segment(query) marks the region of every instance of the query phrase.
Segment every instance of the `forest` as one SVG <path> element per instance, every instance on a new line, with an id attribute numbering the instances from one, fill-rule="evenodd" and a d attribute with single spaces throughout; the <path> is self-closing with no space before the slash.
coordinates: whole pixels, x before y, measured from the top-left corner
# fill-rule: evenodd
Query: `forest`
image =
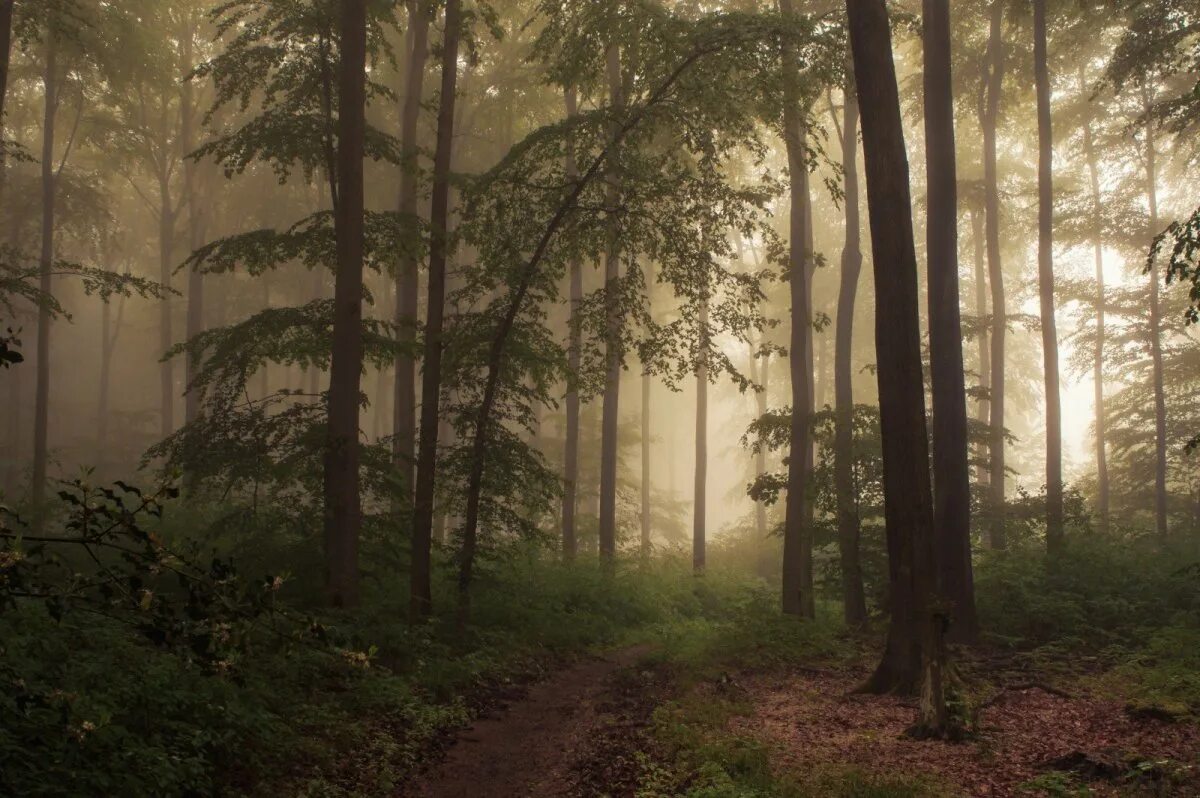
<path id="1" fill-rule="evenodd" d="M 984 796 L 1200 796 L 1200 194 L 1200 3 L 1186 0 L 0 0 L 0 773 L 0 796 L 114 796 L 874 798 Z"/>

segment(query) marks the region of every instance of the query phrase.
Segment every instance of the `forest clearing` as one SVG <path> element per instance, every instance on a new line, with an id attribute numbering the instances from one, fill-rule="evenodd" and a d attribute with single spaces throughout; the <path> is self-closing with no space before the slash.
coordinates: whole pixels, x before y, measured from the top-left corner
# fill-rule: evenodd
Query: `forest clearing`
<path id="1" fill-rule="evenodd" d="M 1200 6 L 1193 0 L 0 0 L 0 797 L 863 798 L 990 796 L 1200 796 L 1200 402 Z"/>

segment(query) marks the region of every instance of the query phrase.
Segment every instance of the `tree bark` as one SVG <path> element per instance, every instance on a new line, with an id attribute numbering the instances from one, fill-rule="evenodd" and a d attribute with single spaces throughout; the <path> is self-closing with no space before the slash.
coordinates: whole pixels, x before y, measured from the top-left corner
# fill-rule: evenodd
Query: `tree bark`
<path id="1" fill-rule="evenodd" d="M 202 215 L 196 182 L 196 163 L 188 156 L 195 148 L 195 102 L 192 81 L 184 79 L 181 89 L 181 137 L 184 160 L 185 201 L 188 207 L 188 240 L 189 252 L 198 249 L 202 241 Z M 204 286 L 203 275 L 199 269 L 193 268 L 188 274 L 186 336 L 190 342 L 204 330 Z M 189 353 L 186 360 L 185 424 L 192 424 L 200 417 L 202 396 L 193 384 L 201 365 L 197 356 Z M 193 68 L 195 29 L 190 19 L 184 27 L 183 54 L 183 70 L 185 75 Z"/>
<path id="2" fill-rule="evenodd" d="M 159 235 L 160 283 L 169 289 L 173 270 L 172 256 L 174 245 L 176 210 L 173 206 L 168 175 L 164 164 L 160 169 L 159 180 Z M 165 438 L 171 435 L 175 430 L 174 411 L 174 359 L 165 357 L 160 364 L 160 437 Z M 159 301 L 159 353 L 169 352 L 173 342 L 172 321 L 172 298 L 170 293 L 165 293 Z"/>
<path id="3" fill-rule="evenodd" d="M 797 80 L 799 67 L 797 56 L 790 44 L 784 46 L 782 63 L 784 74 L 784 141 L 788 156 L 791 205 L 789 225 L 789 276 L 791 311 L 791 331 L 789 357 L 792 379 L 792 419 L 789 445 L 787 493 L 783 542 L 782 612 L 810 619 L 816 613 L 811 587 L 811 557 L 805 557 L 809 467 L 812 455 L 811 420 L 812 385 L 811 352 L 811 300 L 809 296 L 807 237 L 807 162 L 804 141 L 804 120 Z M 789 17 L 795 13 L 792 0 L 779 0 L 780 13 Z"/>
<path id="4" fill-rule="evenodd" d="M 462 21 L 462 0 L 447 0 L 441 66 L 441 90 L 434 164 L 430 219 L 429 272 L 417 469 L 411 550 L 410 613 L 414 621 L 428 617 L 432 607 L 431 586 L 431 549 L 435 494 L 445 303 L 446 267 L 448 252 L 449 177 L 453 144 L 458 54 Z M 463 560 L 469 555 L 464 544 Z"/>
<path id="5" fill-rule="evenodd" d="M 999 227 L 1000 202 L 997 172 L 997 127 L 1005 65 L 1004 45 L 1002 35 L 1003 0 L 992 0 L 987 58 L 985 110 L 982 116 L 984 180 L 986 222 L 985 233 L 991 301 L 990 478 L 991 487 L 989 537 L 992 549 L 1006 548 L 1005 515 L 1005 348 L 1007 327 L 1004 277 L 1000 250 Z"/>
<path id="6" fill-rule="evenodd" d="M 1064 531 L 1060 374 L 1055 309 L 1053 255 L 1053 145 L 1047 48 L 1046 0 L 1034 0 L 1034 52 L 1037 105 L 1039 161 L 1038 175 L 1039 211 L 1039 240 L 1038 244 L 1039 288 L 1044 368 L 1046 419 L 1046 493 L 1047 551 L 1053 555 L 1062 550 Z"/>
<path id="7" fill-rule="evenodd" d="M 1083 145 L 1088 167 L 1092 206 L 1092 231 L 1094 254 L 1096 286 L 1096 334 L 1093 359 L 1095 445 L 1097 475 L 1097 509 L 1101 531 L 1109 530 L 1110 512 L 1110 487 L 1107 461 L 1106 438 L 1105 393 L 1103 367 L 1106 339 L 1106 315 L 1105 311 L 1106 293 L 1104 269 L 1102 210 L 1102 197 L 1100 185 L 1098 161 L 1095 150 L 1091 121 L 1090 117 L 1083 125 Z M 1086 89 L 1086 82 L 1081 70 L 1080 79 L 1081 90 Z"/>
<path id="8" fill-rule="evenodd" d="M 1167 471 L 1166 416 L 1163 365 L 1160 290 L 1157 273 L 1151 269 L 1149 273 L 1150 291 L 1149 328 L 1152 370 L 1155 429 L 1155 491 L 1154 508 L 1156 533 L 1161 541 L 1165 541 L 1168 531 L 1166 475 Z M 1157 156 L 1154 124 L 1152 120 L 1146 123 L 1145 144 L 1146 187 L 1149 215 L 1149 238 L 1159 233 L 1157 180 Z M 1152 106 L 1152 98 L 1147 95 L 1146 106 L 1147 113 Z"/>
<path id="9" fill-rule="evenodd" d="M 337 170 L 338 198 L 335 213 L 337 254 L 327 440 L 325 458 L 325 512 L 326 578 L 329 603 L 336 607 L 354 606 L 359 599 L 358 542 L 361 520 L 359 461 L 359 422 L 361 374 L 363 359 L 362 319 L 364 236 L 364 166 L 366 43 L 366 0 L 342 0 L 340 49 Z"/>
<path id="10" fill-rule="evenodd" d="M 395 319 L 400 350 L 395 360 L 393 414 L 393 461 L 402 477 L 401 497 L 396 509 L 407 511 L 412 508 L 414 493 L 414 446 L 416 438 L 416 364 L 412 353 L 415 346 L 419 287 L 418 262 L 407 246 L 402 252 L 397 266 Z M 418 128 L 428 52 L 428 33 L 433 10 L 431 0 L 412 0 L 409 4 L 409 34 L 408 60 L 401 118 L 401 148 L 403 160 L 398 205 L 401 218 L 415 230 L 419 203 Z"/>
<path id="11" fill-rule="evenodd" d="M 987 271 L 984 250 L 984 215 L 974 206 L 970 211 L 972 230 L 974 257 L 974 274 L 976 314 L 980 325 L 978 336 L 978 353 L 980 386 L 984 392 L 984 396 L 979 399 L 977 405 L 977 420 L 982 424 L 989 424 L 991 374 L 989 328 L 983 324 L 988 315 L 988 294 Z M 982 484 L 988 484 L 989 471 L 987 467 L 980 467 L 978 477 Z"/>
<path id="12" fill-rule="evenodd" d="M 640 549 L 642 560 L 648 560 L 651 552 L 651 494 L 652 482 L 650 453 L 652 432 L 651 422 L 652 380 L 649 373 L 643 373 L 641 380 L 641 501 L 640 526 L 641 530 Z"/>
<path id="13" fill-rule="evenodd" d="M 934 530 L 938 556 L 940 593 L 950 603 L 951 639 L 970 643 L 977 635 L 970 539 L 970 485 L 967 436 L 967 419 L 958 273 L 957 194 L 949 0 L 923 0 L 924 104 L 927 187 L 927 244 L 929 332 L 932 393 L 932 454 L 934 505 Z"/>
<path id="14" fill-rule="evenodd" d="M 844 618 L 848 626 L 861 627 L 867 622 L 867 616 L 860 553 L 860 524 L 853 477 L 853 424 L 854 408 L 852 363 L 854 316 L 858 286 L 862 264 L 860 211 L 859 207 L 858 140 L 859 106 L 852 78 L 852 64 L 848 64 L 844 98 L 841 147 L 843 155 L 845 222 L 845 234 L 841 260 L 840 283 L 836 316 L 834 381 L 835 403 L 834 481 L 837 500 L 837 518 Z"/>
<path id="15" fill-rule="evenodd" d="M 605 355 L 607 368 L 602 403 L 602 422 L 599 520 L 599 553 L 601 560 L 611 564 L 616 554 L 616 491 L 618 456 L 619 399 L 622 364 L 621 338 L 622 326 L 618 296 L 621 273 L 620 264 L 619 233 L 615 217 L 615 209 L 620 197 L 619 164 L 614 156 L 609 162 L 606 202 L 611 215 L 608 249 L 605 257 L 606 314 L 606 336 Z M 614 113 L 620 113 L 624 106 L 620 49 L 615 45 L 609 45 L 606 57 L 606 68 L 610 97 L 610 107 Z M 611 137 L 615 139 L 618 122 L 614 122 Z"/>
<path id="16" fill-rule="evenodd" d="M 708 299 L 703 298 L 699 314 L 700 333 L 698 366 L 696 372 L 695 460 L 693 530 L 693 569 L 695 574 L 703 574 L 706 564 L 706 518 L 708 397 L 707 328 L 709 317 Z"/>
<path id="17" fill-rule="evenodd" d="M 118 301 L 118 307 L 115 320 L 111 318 L 111 302 L 104 302 L 102 306 L 100 343 L 101 349 L 97 414 L 97 456 L 96 465 L 103 475 L 108 459 L 108 435 L 110 410 L 110 396 L 112 363 L 118 337 L 121 331 L 125 308 L 126 298 L 123 294 Z"/>
<path id="18" fill-rule="evenodd" d="M 44 112 L 41 166 L 42 206 L 39 288 L 43 294 L 50 294 L 52 286 L 51 276 L 54 253 L 54 240 L 57 179 L 54 169 L 55 121 L 59 97 L 56 34 L 52 28 L 47 28 L 43 79 Z M 37 355 L 32 492 L 34 531 L 40 531 L 43 524 L 48 454 L 48 412 L 50 397 L 50 346 L 51 318 L 49 308 L 43 304 L 38 307 L 37 326 Z"/>
<path id="19" fill-rule="evenodd" d="M 849 31 L 861 108 L 876 295 L 876 338 L 892 617 L 884 657 L 865 688 L 880 692 L 921 689 L 918 732 L 941 735 L 949 727 L 942 687 L 943 652 L 941 642 L 944 618 L 939 617 L 936 604 L 936 563 L 933 530 L 933 507 L 924 401 L 915 245 L 913 238 L 908 166 L 891 45 L 890 25 L 884 0 L 847 0 Z"/>
<path id="20" fill-rule="evenodd" d="M 565 562 L 573 562 L 577 554 L 576 514 L 578 503 L 580 408 L 578 373 L 581 367 L 581 336 L 579 310 L 583 300 L 583 284 L 582 263 L 579 257 L 572 257 L 569 266 L 569 289 L 570 309 L 568 362 L 569 368 L 567 393 L 565 398 L 566 426 L 564 448 L 564 488 L 562 504 L 562 555 Z M 568 184 L 574 184 L 579 178 L 576 154 L 572 145 L 567 151 L 565 167 Z M 564 93 L 567 118 L 574 118 L 578 112 L 576 87 L 567 85 Z"/>

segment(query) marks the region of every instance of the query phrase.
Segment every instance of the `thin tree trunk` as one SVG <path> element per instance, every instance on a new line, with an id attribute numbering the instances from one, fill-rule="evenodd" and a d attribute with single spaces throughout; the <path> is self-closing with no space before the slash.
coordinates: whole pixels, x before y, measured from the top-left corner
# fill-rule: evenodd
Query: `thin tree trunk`
<path id="1" fill-rule="evenodd" d="M 1160 301 L 1160 289 L 1157 273 L 1151 270 L 1149 274 L 1150 290 L 1149 329 L 1152 365 L 1155 429 L 1155 527 L 1160 540 L 1165 541 L 1168 533 L 1166 474 L 1167 470 L 1166 431 L 1166 414 L 1163 369 L 1162 332 Z M 1159 230 L 1157 182 L 1157 158 L 1154 122 L 1148 121 L 1146 127 L 1146 148 L 1145 152 L 1146 186 L 1149 215 L 1149 234 L 1152 238 Z M 1152 106 L 1152 99 L 1147 96 L 1146 103 L 1147 112 Z"/>
<path id="2" fill-rule="evenodd" d="M 200 200 L 196 184 L 196 163 L 188 156 L 195 148 L 195 102 L 192 81 L 184 79 L 181 90 L 181 136 L 184 159 L 184 194 L 188 209 L 188 250 L 193 252 L 200 247 L 202 241 Z M 194 267 L 188 274 L 186 331 L 187 340 L 192 340 L 204 330 L 204 291 L 203 273 Z M 199 418 L 202 398 L 199 390 L 192 386 L 200 367 L 198 357 L 189 353 L 186 360 L 185 424 L 190 425 Z M 185 74 L 192 70 L 194 57 L 193 44 L 195 32 L 191 19 L 184 28 L 183 57 Z"/>
<path id="3" fill-rule="evenodd" d="M 402 251 L 397 268 L 395 291 L 396 295 L 395 317 L 399 350 L 395 361 L 393 411 L 393 461 L 402 477 L 401 498 L 397 505 L 397 510 L 406 511 L 412 507 L 414 492 L 414 445 L 416 438 L 416 367 L 413 351 L 415 347 L 419 288 L 418 264 L 409 247 Z M 418 128 L 428 52 L 428 31 L 435 7 L 430 0 L 409 1 L 408 60 L 401 120 L 401 148 L 403 159 L 398 206 L 401 217 L 415 229 L 419 205 Z"/>
<path id="4" fill-rule="evenodd" d="M 55 120 L 59 96 L 58 89 L 57 44 L 55 32 L 49 28 L 46 33 L 46 49 L 43 79 L 44 112 L 41 167 L 42 207 L 39 288 L 45 296 L 51 292 L 51 275 L 54 250 L 56 176 L 54 170 Z M 32 492 L 35 531 L 40 530 L 43 524 L 48 452 L 48 412 L 50 397 L 50 346 L 51 318 L 49 308 L 43 303 L 38 307 L 37 328 L 37 355 Z"/>
<path id="5" fill-rule="evenodd" d="M 1093 362 L 1094 396 L 1095 449 L 1097 472 L 1097 507 L 1101 531 L 1108 531 L 1110 515 L 1110 489 L 1106 449 L 1105 393 L 1103 367 L 1106 339 L 1106 321 L 1105 308 L 1106 296 L 1103 248 L 1102 201 L 1098 163 L 1095 148 L 1090 117 L 1083 125 L 1083 144 L 1088 167 L 1090 188 L 1092 196 L 1092 231 L 1094 254 L 1096 286 L 1096 334 Z M 1080 79 L 1081 89 L 1087 86 L 1081 70 Z"/>
<path id="6" fill-rule="evenodd" d="M 957 199 L 957 177 L 951 72 L 950 0 L 923 0 L 924 112 L 926 134 L 928 299 L 932 400 L 932 452 L 935 538 L 939 559 L 940 592 L 949 603 L 950 636 L 960 642 L 972 642 L 977 635 L 970 539 L 970 483 L 968 457 L 967 420 L 958 274 Z"/>
<path id="7" fill-rule="evenodd" d="M 767 355 L 760 355 L 753 345 L 750 352 L 749 369 L 751 382 L 757 385 L 759 389 L 755 391 L 756 419 L 762 419 L 767 411 Z M 762 502 L 755 502 L 755 523 L 756 539 L 761 547 L 767 535 L 767 522 L 766 505 Z M 766 447 L 759 447 L 755 454 L 754 469 L 755 480 L 760 479 L 766 474 Z M 762 366 L 758 365 L 761 356 Z"/>
<path id="8" fill-rule="evenodd" d="M 599 553 L 601 560 L 610 563 L 616 558 L 616 497 L 620 379 L 623 359 L 621 342 L 622 324 L 619 303 L 620 260 L 619 233 L 615 212 L 620 195 L 619 168 L 615 158 L 610 158 L 606 204 L 611 215 L 608 248 L 605 258 L 606 324 L 605 354 L 607 371 L 602 401 L 602 422 L 599 523 Z M 607 77 L 610 95 L 610 109 L 619 114 L 624 106 L 620 48 L 610 44 L 606 57 Z M 615 139 L 618 122 L 614 122 L 610 139 Z"/>
<path id="9" fill-rule="evenodd" d="M 703 574 L 706 563 L 706 516 L 708 395 L 708 371 L 707 352 L 708 348 L 707 331 L 709 311 L 707 298 L 703 298 L 698 318 L 700 327 L 699 356 L 696 374 L 695 462 L 693 524 L 693 569 L 696 574 Z"/>
<path id="10" fill-rule="evenodd" d="M 432 608 L 431 585 L 431 548 L 435 495 L 444 323 L 449 210 L 449 180 L 453 144 L 458 54 L 462 21 L 462 0 L 447 0 L 441 66 L 441 86 L 431 203 L 427 316 L 425 333 L 421 407 L 412 539 L 412 557 L 410 591 L 410 613 L 414 621 L 427 617 Z M 473 554 L 473 542 L 464 542 L 463 561 Z"/>
<path id="11" fill-rule="evenodd" d="M 577 553 L 576 515 L 578 500 L 580 416 L 579 373 L 581 366 L 581 336 L 579 310 L 583 300 L 583 283 L 582 264 L 579 257 L 573 256 L 569 264 L 570 297 L 568 390 L 565 399 L 566 424 L 564 450 L 564 488 L 562 504 L 562 553 L 564 561 L 573 562 Z M 567 152 L 565 166 L 568 184 L 574 184 L 578 179 L 578 166 L 574 147 L 570 146 Z M 576 87 L 566 86 L 564 94 L 567 119 L 574 118 L 578 113 Z"/>
<path id="12" fill-rule="evenodd" d="M 652 379 L 648 372 L 642 374 L 641 383 L 641 517 L 641 531 L 640 548 L 642 559 L 648 560 L 651 549 L 651 468 L 650 461 L 651 439 L 651 421 Z"/>
<path id="13" fill-rule="evenodd" d="M 979 321 L 978 346 L 979 376 L 980 386 L 985 394 L 977 402 L 977 420 L 982 424 L 987 424 L 989 420 L 991 374 L 989 328 L 983 324 L 988 315 L 987 294 L 987 269 L 984 251 L 984 215 L 974 206 L 970 211 L 974 256 L 974 275 L 976 315 Z M 979 470 L 979 481 L 984 484 L 988 483 L 989 470 L 982 466 Z"/>
<path id="14" fill-rule="evenodd" d="M 1004 44 L 1002 38 L 1003 0 L 993 0 L 989 25 L 988 62 L 985 108 L 982 120 L 986 226 L 985 230 L 992 313 L 991 335 L 990 450 L 990 523 L 989 536 L 992 549 L 1006 548 L 1005 517 L 1005 348 L 1007 327 L 1004 277 L 1000 250 L 999 227 L 1000 202 L 997 172 L 997 126 L 1005 64 Z"/>
<path id="15" fill-rule="evenodd" d="M 111 323 L 111 306 L 109 302 L 104 302 L 101 309 L 100 330 L 100 361 L 96 432 L 97 438 L 96 467 L 103 476 L 108 444 L 108 431 L 110 368 L 109 330 Z"/>
<path id="16" fill-rule="evenodd" d="M 837 499 L 837 523 L 844 618 L 849 626 L 863 626 L 867 617 L 860 553 L 860 523 L 853 480 L 853 421 L 854 409 L 852 359 L 854 316 L 858 286 L 862 264 L 858 163 L 858 129 L 859 115 L 858 96 L 849 76 L 844 89 L 842 142 L 844 181 L 845 233 L 841 261 L 840 284 L 836 317 L 834 382 L 835 404 L 834 480 Z"/>
<path id="17" fill-rule="evenodd" d="M 364 168 L 366 41 L 366 0 L 343 0 L 340 45 L 337 173 L 338 194 L 335 213 L 337 248 L 327 447 L 325 455 L 325 537 L 329 602 L 337 608 L 356 605 L 359 597 L 358 542 L 361 520 L 359 461 L 359 419 L 361 374 L 363 358 L 362 318 L 364 239 Z"/>
<path id="18" fill-rule="evenodd" d="M 108 465 L 108 436 L 110 409 L 111 368 L 117 340 L 121 330 L 125 308 L 126 298 L 123 294 L 118 301 L 118 307 L 115 320 L 111 318 L 111 302 L 104 302 L 102 306 L 101 329 L 100 341 L 101 349 L 97 417 L 97 468 L 103 473 L 104 466 Z"/>
<path id="19" fill-rule="evenodd" d="M 1039 264 L 1039 290 L 1044 368 L 1046 416 L 1046 492 L 1047 550 L 1052 554 L 1058 553 L 1063 546 L 1064 527 L 1060 374 L 1055 309 L 1053 257 L 1053 146 L 1047 47 L 1046 18 L 1046 0 L 1034 0 L 1034 51 L 1038 125 L 1039 166 L 1038 170 L 1039 222 L 1038 260 Z"/>
<path id="20" fill-rule="evenodd" d="M 159 203 L 160 207 L 159 234 L 160 283 L 169 289 L 173 270 L 172 256 L 175 231 L 175 211 L 170 192 L 169 178 L 164 169 L 159 176 Z M 165 357 L 160 364 L 160 437 L 165 438 L 171 435 L 175 430 L 174 413 L 174 359 Z M 173 344 L 171 294 L 165 292 L 159 303 L 159 354 L 167 353 Z"/>
<path id="21" fill-rule="evenodd" d="M 876 340 L 882 437 L 885 507 L 890 570 L 891 617 L 885 655 L 866 687 L 878 692 L 922 688 L 917 732 L 942 735 L 949 726 L 941 683 L 944 658 L 941 638 L 942 620 L 937 616 L 935 544 L 922 368 L 916 257 L 912 228 L 908 167 L 891 46 L 890 24 L 884 0 L 848 0 L 849 31 L 861 107 L 876 294 Z"/>
<path id="22" fill-rule="evenodd" d="M 791 314 L 791 335 L 789 356 L 792 380 L 792 419 L 789 446 L 787 500 L 785 512 L 782 593 L 782 610 L 786 614 L 812 618 L 815 610 L 811 587 L 811 560 L 805 558 L 808 475 L 812 447 L 811 428 L 812 374 L 809 356 L 811 352 L 811 301 L 808 295 L 807 208 L 807 165 L 804 141 L 804 123 L 797 82 L 799 68 L 796 54 L 791 46 L 785 46 L 783 55 L 784 85 L 784 141 L 788 156 L 791 205 L 789 228 L 790 246 L 789 259 Z M 794 11 L 792 0 L 780 0 L 779 5 L 783 16 L 792 16 Z"/>

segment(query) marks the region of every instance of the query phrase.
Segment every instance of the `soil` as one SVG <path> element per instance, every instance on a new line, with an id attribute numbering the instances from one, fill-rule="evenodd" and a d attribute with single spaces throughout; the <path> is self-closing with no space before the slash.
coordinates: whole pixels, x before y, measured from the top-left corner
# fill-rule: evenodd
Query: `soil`
<path id="1" fill-rule="evenodd" d="M 507 697 L 511 703 L 494 708 L 458 734 L 441 760 L 400 794 L 414 798 L 529 798 L 631 794 L 639 773 L 635 755 L 638 741 L 644 741 L 654 703 L 646 684 L 655 680 L 657 672 L 636 667 L 651 648 L 641 645 L 583 660 Z"/>
<path id="2" fill-rule="evenodd" d="M 1000 797 L 1075 793 L 1037 790 L 1029 783 L 1054 772 L 1069 774 L 1076 785 L 1087 784 L 1093 796 L 1143 795 L 1200 796 L 1200 726 L 1191 719 L 1178 721 L 1131 711 L 1119 700 L 1026 680 L 1002 687 L 980 708 L 973 736 L 963 742 L 912 739 L 905 734 L 916 713 L 913 699 L 855 694 L 867 672 L 853 669 L 824 670 L 797 666 L 786 673 L 741 673 L 731 681 L 749 712 L 730 721 L 730 733 L 759 740 L 769 748 L 775 773 L 810 774 L 832 767 L 881 776 L 922 776 L 938 795 Z M 634 647 L 577 662 L 534 684 L 508 690 L 474 724 L 454 737 L 443 758 L 400 794 L 414 798 L 632 798 L 649 764 L 663 758 L 652 733 L 653 711 L 678 691 L 668 668 L 647 664 L 648 647 Z M 701 684 L 691 689 L 722 692 L 723 684 Z"/>

